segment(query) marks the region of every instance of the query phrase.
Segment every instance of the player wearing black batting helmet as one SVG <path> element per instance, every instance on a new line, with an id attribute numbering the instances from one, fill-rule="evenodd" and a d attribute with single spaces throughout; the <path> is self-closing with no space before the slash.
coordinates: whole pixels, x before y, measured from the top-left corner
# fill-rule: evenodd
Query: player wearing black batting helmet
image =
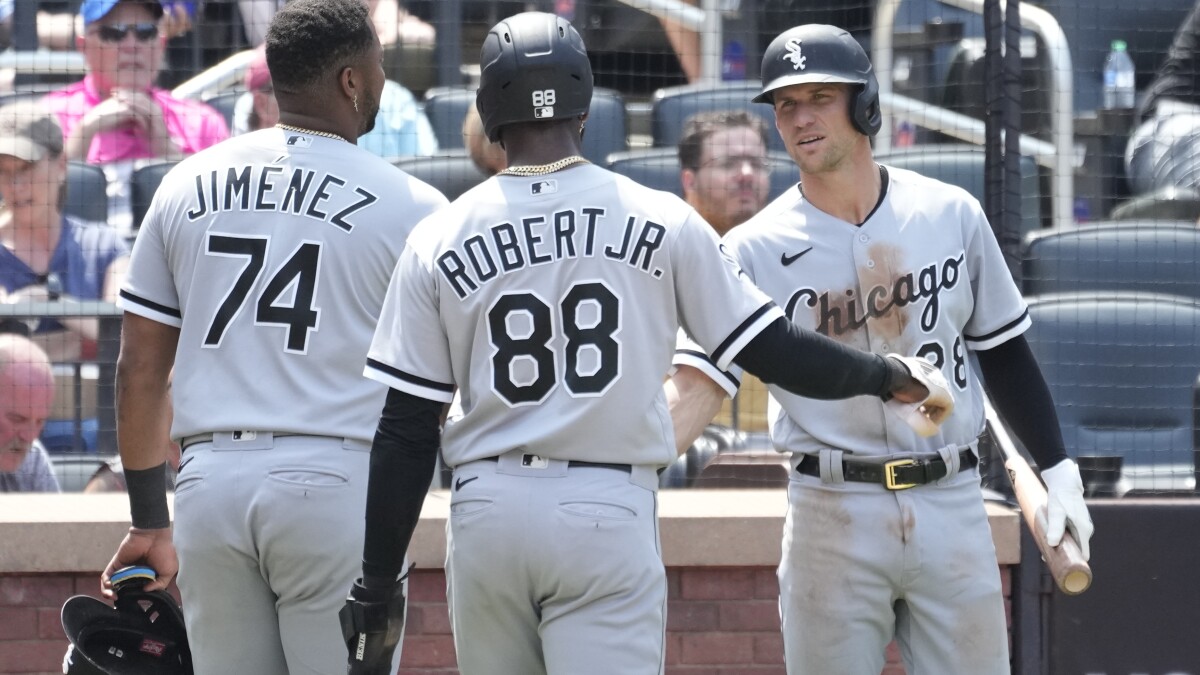
<path id="1" fill-rule="evenodd" d="M 1048 489 L 1046 544 L 1056 545 L 1069 526 L 1086 556 L 1092 529 L 1077 465 L 1066 454 L 1052 396 L 1023 334 L 1032 321 L 980 204 L 964 190 L 882 162 L 872 152 L 871 137 L 881 126 L 877 84 L 864 52 L 848 33 L 823 24 L 790 28 L 771 43 L 762 65 L 763 88 L 756 100 L 772 105 L 776 129 L 800 173 L 800 182 L 721 239 L 725 251 L 749 280 L 781 306 L 792 323 L 863 351 L 901 359 L 939 383 L 957 403 L 934 426 L 923 407 L 862 399 L 813 401 L 768 383 L 775 404 L 769 428 L 775 450 L 787 454 L 792 468 L 778 577 L 785 663 L 788 675 L 843 675 L 880 672 L 887 643 L 895 639 L 908 673 L 1006 675 L 1011 672 L 1003 588 L 980 486 L 978 443 L 987 395 L 1038 463 Z M 674 377 L 686 378 L 699 394 L 682 396 L 673 411 L 706 406 L 702 421 L 719 407 L 689 370 L 702 369 L 731 396 L 737 391 L 735 372 L 718 373 L 692 350 L 679 350 Z M 838 518 L 820 517 L 835 503 Z"/>
<path id="2" fill-rule="evenodd" d="M 486 134 L 491 142 L 500 141 L 500 127 L 511 123 L 585 117 L 589 109 L 593 92 L 593 74 L 582 38 L 569 22 L 559 17 L 552 22 L 537 13 L 523 13 L 504 19 L 489 33 L 481 48 L 481 77 L 477 97 L 477 104 Z"/>
<path id="3" fill-rule="evenodd" d="M 114 572 L 112 579 L 116 595 L 115 608 L 90 596 L 79 595 L 68 598 L 61 611 L 62 626 L 71 643 L 64 658 L 63 671 L 64 675 L 136 675 L 144 673 L 158 673 L 164 675 L 191 675 L 193 671 L 190 652 L 182 613 L 172 596 L 162 590 L 144 591 L 146 583 L 156 578 L 154 570 L 146 567 L 130 567 Z"/>
<path id="4" fill-rule="evenodd" d="M 722 255 L 714 229 L 684 201 L 593 165 L 581 155 L 581 129 L 591 96 L 591 73 L 582 41 L 569 23 L 551 13 L 527 13 L 500 21 L 483 43 L 479 108 L 487 137 L 504 142 L 508 166 L 414 227 L 391 282 L 366 363 L 365 376 L 390 387 L 371 449 L 361 579 L 351 591 L 342 617 L 363 616 L 346 631 L 351 675 L 391 672 L 384 657 L 401 616 L 385 606 L 386 593 L 400 573 L 439 451 L 454 472 L 447 532 L 446 595 L 461 675 L 594 675 L 663 672 L 667 589 L 656 523 L 658 470 L 678 457 L 664 380 L 680 325 L 724 367 L 736 362 L 794 391 L 831 398 L 876 394 L 917 402 L 931 392 L 899 361 L 850 349 L 832 340 L 793 330 L 783 314 Z M 442 410 L 457 394 L 463 410 L 441 422 Z"/>
<path id="5" fill-rule="evenodd" d="M 797 84 L 825 82 L 859 85 L 850 99 L 850 114 L 853 125 L 861 133 L 870 137 L 877 134 L 882 124 L 878 84 L 871 62 L 858 42 L 846 31 L 833 26 L 818 24 L 810 24 L 796 27 L 782 33 L 771 42 L 764 54 L 761 67 L 763 90 L 753 101 L 760 103 L 772 103 L 774 90 Z"/>

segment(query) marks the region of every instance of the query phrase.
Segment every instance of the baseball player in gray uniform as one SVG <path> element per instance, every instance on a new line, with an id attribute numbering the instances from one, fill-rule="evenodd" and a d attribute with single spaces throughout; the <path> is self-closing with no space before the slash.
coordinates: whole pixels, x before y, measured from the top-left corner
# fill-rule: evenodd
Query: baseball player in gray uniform
<path id="1" fill-rule="evenodd" d="M 680 322 L 725 366 L 733 362 L 799 393 L 825 398 L 895 392 L 897 399 L 918 403 L 932 392 L 913 363 L 854 350 L 811 332 L 801 332 L 720 253 L 712 228 L 678 197 L 648 189 L 589 163 L 578 154 L 592 92 L 592 74 L 583 42 L 569 22 L 551 14 L 532 12 L 509 17 L 491 29 L 482 46 L 478 106 L 488 139 L 504 143 L 509 166 L 415 228 L 392 281 L 364 372 L 390 389 L 372 450 L 362 579 L 355 583 L 341 615 L 352 672 L 381 672 L 403 622 L 403 599 L 396 583 L 439 446 L 439 415 L 458 390 L 463 414 L 448 421 L 440 436 L 445 462 L 454 469 L 448 530 L 447 591 L 459 667 L 463 675 L 605 674 L 652 675 L 663 670 L 666 587 L 656 528 L 657 471 L 677 456 L 663 386 Z M 941 389 L 930 408 L 950 406 Z"/>
<path id="2" fill-rule="evenodd" d="M 358 136 L 372 128 L 385 78 L 380 63 L 382 49 L 361 0 L 294 0 L 278 11 L 267 36 L 266 53 L 281 111 L 281 124 L 218 145 L 183 161 L 163 180 L 136 241 L 120 302 L 126 313 L 117 375 L 118 439 L 129 491 L 133 525 L 104 574 L 105 585 L 114 569 L 136 563 L 149 564 L 159 576 L 148 588 L 166 586 L 177 572 L 197 675 L 335 673 L 345 669 L 334 617 L 358 571 L 370 443 L 387 388 L 360 375 L 395 263 L 414 224 L 447 202 L 440 193 L 354 145 Z M 174 418 L 169 435 L 181 443 L 183 453 L 175 494 L 175 529 L 172 537 L 164 495 L 167 385 L 173 367 Z"/>
<path id="3" fill-rule="evenodd" d="M 744 272 L 782 307 L 790 321 L 867 352 L 893 352 L 925 360 L 943 373 L 957 401 L 953 411 L 933 435 L 921 436 L 872 400 L 813 401 L 770 386 L 776 405 L 770 434 L 778 451 L 791 453 L 793 468 L 779 577 L 786 662 L 789 675 L 861 675 L 882 670 L 886 644 L 896 638 L 909 673 L 993 675 L 1010 672 L 1001 581 L 980 489 L 976 440 L 984 427 L 984 391 L 967 355 L 973 349 L 998 408 L 1037 460 L 1049 489 L 1049 538 L 1055 545 L 1068 525 L 1077 536 L 1086 555 L 1092 528 L 1077 467 L 1066 455 L 1049 391 L 1023 336 L 1031 321 L 979 204 L 963 190 L 873 161 L 870 140 L 882 123 L 875 77 L 866 54 L 848 32 L 826 25 L 804 25 L 782 33 L 766 50 L 762 64 L 763 92 L 754 100 L 774 105 L 777 128 L 802 173 L 800 183 L 722 241 Z M 676 364 L 708 368 L 715 386 L 730 381 L 692 352 L 680 351 Z"/>

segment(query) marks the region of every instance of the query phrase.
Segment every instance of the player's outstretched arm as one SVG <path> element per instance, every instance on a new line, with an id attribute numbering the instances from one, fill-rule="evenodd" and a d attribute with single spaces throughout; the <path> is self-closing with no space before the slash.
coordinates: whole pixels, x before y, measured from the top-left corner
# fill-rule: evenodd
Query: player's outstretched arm
<path id="1" fill-rule="evenodd" d="M 404 558 L 432 479 L 440 440 L 440 424 L 444 404 L 390 389 L 372 445 L 368 484 L 362 577 L 353 584 L 339 618 L 348 652 L 348 672 L 357 675 L 386 675 L 390 670 L 393 653 L 403 635 L 405 596 Z"/>
<path id="2" fill-rule="evenodd" d="M 735 363 L 761 379 L 764 383 L 777 385 L 796 395 L 823 400 L 844 399 L 859 395 L 874 395 L 886 399 L 892 398 L 907 403 L 918 403 L 929 397 L 930 391 L 915 374 L 894 359 L 853 349 L 819 334 L 801 328 L 782 317 L 773 322 L 750 341 L 734 359 Z"/>

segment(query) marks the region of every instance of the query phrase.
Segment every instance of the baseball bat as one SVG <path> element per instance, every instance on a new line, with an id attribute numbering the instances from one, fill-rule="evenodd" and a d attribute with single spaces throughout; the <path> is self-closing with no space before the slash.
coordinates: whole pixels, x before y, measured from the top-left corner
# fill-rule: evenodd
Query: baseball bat
<path id="1" fill-rule="evenodd" d="M 1046 541 L 1046 517 L 1047 493 L 1044 485 L 1018 451 L 1014 442 L 990 402 L 985 399 L 985 413 L 993 438 L 1004 454 L 1006 470 L 1025 521 L 1059 589 L 1069 595 L 1077 595 L 1087 590 L 1092 582 L 1092 572 L 1082 553 L 1078 543 L 1068 528 L 1059 545 L 1052 548 Z"/>

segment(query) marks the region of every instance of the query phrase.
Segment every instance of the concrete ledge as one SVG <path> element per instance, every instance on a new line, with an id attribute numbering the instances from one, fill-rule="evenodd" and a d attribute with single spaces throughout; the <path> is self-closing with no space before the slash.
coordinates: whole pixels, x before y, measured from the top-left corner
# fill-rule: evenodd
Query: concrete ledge
<path id="1" fill-rule="evenodd" d="M 129 525 L 128 502 L 125 494 L 0 494 L 0 574 L 59 572 L 100 572 L 107 564 Z M 668 490 L 660 493 L 660 534 L 666 567 L 774 567 L 779 561 L 783 521 L 787 506 L 784 490 L 724 489 L 720 490 Z M 429 494 L 409 554 L 419 568 L 442 568 L 445 554 L 445 526 L 449 510 L 449 493 L 441 489 Z M 999 565 L 1014 565 L 1019 561 L 1020 521 L 1018 514 L 1007 506 L 988 502 L 987 507 Z"/>

